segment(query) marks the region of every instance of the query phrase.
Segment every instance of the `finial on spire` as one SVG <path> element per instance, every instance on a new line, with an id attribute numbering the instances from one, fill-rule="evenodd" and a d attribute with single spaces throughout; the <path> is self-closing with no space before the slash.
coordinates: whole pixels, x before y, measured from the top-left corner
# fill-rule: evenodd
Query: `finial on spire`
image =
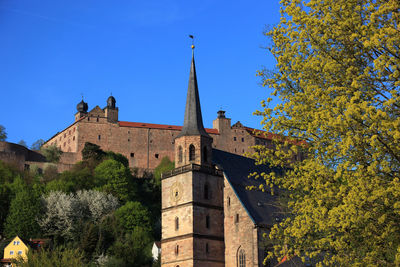
<path id="1" fill-rule="evenodd" d="M 192 53 L 191 68 L 190 70 L 188 87 L 186 103 L 185 111 L 184 124 L 181 131 L 177 137 L 184 136 L 199 135 L 211 138 L 208 134 L 204 128 L 202 118 L 200 103 L 198 88 L 196 72 L 194 56 L 194 45 L 192 45 Z M 193 39 L 192 35 L 188 36 Z"/>
<path id="2" fill-rule="evenodd" d="M 189 36 L 192 40 L 192 43 L 191 48 L 194 49 L 195 48 L 194 43 L 194 36 L 193 35 L 189 35 Z"/>
<path id="3" fill-rule="evenodd" d="M 82 92 L 81 95 L 82 101 L 84 99 L 83 94 Z"/>

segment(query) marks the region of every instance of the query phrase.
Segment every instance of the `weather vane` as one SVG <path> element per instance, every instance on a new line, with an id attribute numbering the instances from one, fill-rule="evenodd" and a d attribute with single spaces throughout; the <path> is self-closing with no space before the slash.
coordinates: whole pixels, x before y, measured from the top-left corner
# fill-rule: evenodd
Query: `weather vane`
<path id="1" fill-rule="evenodd" d="M 195 48 L 194 43 L 194 36 L 193 35 L 189 35 L 189 36 L 192 40 L 192 43 L 191 48 L 194 49 Z"/>

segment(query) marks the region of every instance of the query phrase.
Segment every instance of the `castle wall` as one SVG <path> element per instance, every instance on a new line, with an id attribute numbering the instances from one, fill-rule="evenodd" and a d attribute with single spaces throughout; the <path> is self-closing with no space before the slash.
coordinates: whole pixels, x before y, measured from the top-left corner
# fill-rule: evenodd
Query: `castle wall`
<path id="1" fill-rule="evenodd" d="M 77 123 L 79 122 L 76 122 L 71 125 L 62 131 L 58 133 L 48 140 L 43 146 L 46 147 L 54 145 L 58 147 L 61 151 L 66 152 L 73 152 L 77 153 L 78 152 L 77 143 L 78 145 L 78 140 Z"/>
<path id="2" fill-rule="evenodd" d="M 163 125 L 159 128 L 153 128 L 147 124 L 133 123 L 134 126 L 130 126 L 129 123 L 120 124 L 119 122 L 114 122 L 106 116 L 110 116 L 107 109 L 103 110 L 97 106 L 94 109 L 68 127 L 64 130 L 58 133 L 47 141 L 43 146 L 55 145 L 60 148 L 62 152 L 69 152 L 76 153 L 75 160 L 77 161 L 82 160 L 81 152 L 86 142 L 90 142 L 99 145 L 103 150 L 107 150 L 122 154 L 128 159 L 130 168 L 138 168 L 140 172 L 144 170 L 153 170 L 161 161 L 164 156 L 176 161 L 175 146 L 174 144 L 176 136 L 180 133 L 180 127 L 174 126 Z M 271 141 L 256 137 L 249 133 L 248 130 L 239 123 L 232 126 L 230 118 L 218 118 L 213 121 L 214 133 L 208 133 L 213 139 L 212 147 L 232 153 L 241 155 L 253 151 L 250 147 L 257 144 L 269 146 Z M 63 157 L 60 163 L 71 164 L 70 161 L 65 162 Z M 183 156 L 187 156 L 186 150 Z M 119 111 L 116 108 L 115 113 Z"/>
<path id="3" fill-rule="evenodd" d="M 38 152 L 30 150 L 24 146 L 8 142 L 0 141 L 0 160 L 14 165 L 21 170 L 28 168 L 30 164 L 34 164 L 42 166 L 46 161 L 44 156 Z"/>
<path id="4" fill-rule="evenodd" d="M 238 254 L 241 249 L 245 250 L 246 266 L 259 266 L 258 257 L 258 230 L 252 220 L 249 216 L 241 202 L 240 202 L 226 178 L 224 180 L 225 185 L 224 190 L 224 227 L 225 249 L 225 266 L 238 266 Z"/>
<path id="5" fill-rule="evenodd" d="M 242 155 L 245 153 L 254 152 L 250 147 L 255 145 L 256 138 L 249 134 L 245 129 L 241 128 L 232 128 L 228 127 L 230 128 L 226 130 L 214 139 L 213 147 L 221 150 L 240 155 Z"/>

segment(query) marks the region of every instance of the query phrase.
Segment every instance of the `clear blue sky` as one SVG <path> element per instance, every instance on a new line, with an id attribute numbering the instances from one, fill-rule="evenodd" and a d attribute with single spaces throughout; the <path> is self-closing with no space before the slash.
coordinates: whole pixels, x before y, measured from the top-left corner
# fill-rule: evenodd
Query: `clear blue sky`
<path id="1" fill-rule="evenodd" d="M 279 20 L 279 0 L 219 0 L 190 1 L 166 0 L 149 1 L 61 0 L 0 0 L 0 88 L 2 95 L 2 110 L 0 124 L 6 127 L 9 142 L 17 142 L 23 139 L 29 146 L 39 138 L 46 140 L 73 122 L 77 104 L 81 99 L 81 93 L 91 109 L 98 105 L 103 108 L 110 93 L 116 98 L 120 120 L 127 121 L 182 125 L 191 56 L 189 33 L 195 35 L 195 54 L 200 96 L 205 127 L 210 127 L 218 109 L 223 108 L 234 124 L 238 120 L 247 126 L 260 128 L 261 118 L 251 115 L 260 105 L 260 100 L 267 98 L 268 90 L 260 85 L 261 80 L 254 74 L 263 66 L 273 69 L 274 59 L 263 47 L 269 42 L 262 33 L 266 25 L 275 25 Z"/>

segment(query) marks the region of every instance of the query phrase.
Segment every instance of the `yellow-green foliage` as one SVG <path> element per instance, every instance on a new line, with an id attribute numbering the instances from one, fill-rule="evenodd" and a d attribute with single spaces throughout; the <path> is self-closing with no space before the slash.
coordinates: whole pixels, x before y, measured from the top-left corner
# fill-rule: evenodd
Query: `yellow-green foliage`
<path id="1" fill-rule="evenodd" d="M 272 174 L 263 174 L 267 185 L 276 185 L 289 194 L 286 203 L 291 212 L 287 219 L 271 228 L 270 237 L 275 243 L 274 253 L 279 256 L 295 254 L 304 258 L 308 257 L 326 266 L 395 266 L 400 264 L 400 78 L 400 2 L 396 0 L 281 0 L 281 22 L 265 34 L 272 39 L 270 51 L 278 61 L 274 72 L 259 71 L 265 86 L 271 88 L 271 97 L 262 102 L 263 110 L 255 112 L 263 117 L 264 128 L 270 132 L 287 135 L 303 142 L 289 142 L 277 146 L 278 152 L 273 152 L 258 146 L 259 152 L 254 155 L 258 162 L 291 167 L 283 177 Z M 300 149 L 306 153 L 306 159 L 300 163 L 288 160 Z M 280 104 L 271 107 L 271 99 L 280 97 Z"/>

